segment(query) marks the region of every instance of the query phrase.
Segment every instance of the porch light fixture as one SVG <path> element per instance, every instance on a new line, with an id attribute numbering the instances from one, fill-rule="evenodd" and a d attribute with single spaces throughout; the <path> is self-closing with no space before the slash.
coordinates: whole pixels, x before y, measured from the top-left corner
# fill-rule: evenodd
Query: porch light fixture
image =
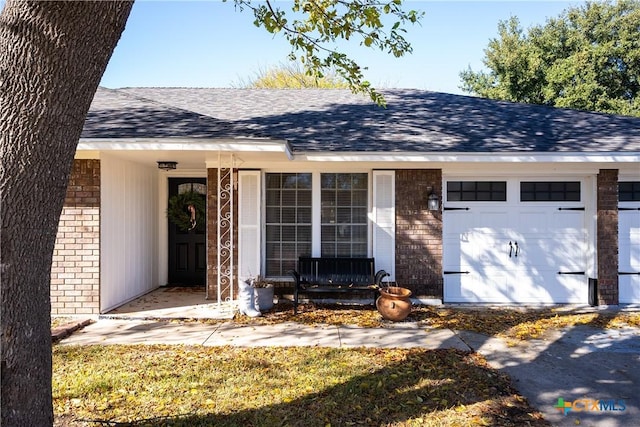
<path id="1" fill-rule="evenodd" d="M 432 191 L 428 194 L 427 205 L 429 211 L 439 211 L 440 207 L 440 200 L 437 194 Z"/>
<path id="2" fill-rule="evenodd" d="M 171 170 L 175 170 L 177 166 L 177 162 L 173 161 L 157 161 L 158 167 L 160 169 L 167 171 Z"/>

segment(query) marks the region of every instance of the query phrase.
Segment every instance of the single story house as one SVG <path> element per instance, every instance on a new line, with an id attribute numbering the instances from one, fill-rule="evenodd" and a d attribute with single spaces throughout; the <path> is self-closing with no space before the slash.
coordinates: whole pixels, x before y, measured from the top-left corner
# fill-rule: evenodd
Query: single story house
<path id="1" fill-rule="evenodd" d="M 390 273 L 389 280 L 412 290 L 415 296 L 451 303 L 504 303 L 508 304 L 595 303 L 605 305 L 640 303 L 640 118 L 505 102 L 417 90 L 384 90 L 388 108 L 375 107 L 368 98 L 340 90 L 202 89 L 194 88 L 100 88 L 95 95 L 77 150 L 53 260 L 51 288 L 53 314 L 101 314 L 163 285 L 205 285 L 208 300 L 232 299 L 237 281 L 260 274 L 278 282 L 278 291 L 292 285 L 287 271 L 295 267 L 299 256 L 375 256 L 376 267 Z M 194 229 L 183 231 L 167 218 L 168 201 L 189 191 L 207 198 L 204 212 L 188 207 Z"/>

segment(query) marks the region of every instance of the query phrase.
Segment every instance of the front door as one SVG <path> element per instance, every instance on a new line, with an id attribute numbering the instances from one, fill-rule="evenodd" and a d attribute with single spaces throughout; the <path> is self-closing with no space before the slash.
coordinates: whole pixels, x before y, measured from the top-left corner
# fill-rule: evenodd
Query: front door
<path id="1" fill-rule="evenodd" d="M 193 219 L 194 225 L 181 226 L 169 220 L 169 260 L 168 279 L 169 285 L 180 286 L 204 286 L 206 282 L 206 219 L 203 213 L 196 210 L 187 203 L 178 203 L 178 208 L 184 211 L 188 218 Z M 206 178 L 169 178 L 169 201 L 179 201 L 179 196 L 189 192 L 200 193 L 206 200 Z"/>

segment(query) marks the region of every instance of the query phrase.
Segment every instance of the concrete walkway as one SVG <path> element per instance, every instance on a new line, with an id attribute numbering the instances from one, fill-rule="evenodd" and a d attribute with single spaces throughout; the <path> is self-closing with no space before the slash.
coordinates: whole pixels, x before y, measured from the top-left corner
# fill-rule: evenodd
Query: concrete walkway
<path id="1" fill-rule="evenodd" d="M 270 325 L 240 325 L 229 322 L 214 324 L 187 322 L 122 319 L 101 319 L 60 340 L 60 345 L 156 344 L 222 346 L 292 346 L 409 348 L 414 347 L 429 349 L 453 348 L 468 351 L 475 351 L 484 356 L 491 366 L 509 375 L 520 393 L 555 426 L 581 426 L 618 427 L 640 425 L 640 329 L 604 330 L 582 326 L 557 331 L 546 339 L 529 341 L 513 346 L 501 339 L 471 332 L 446 329 L 429 329 L 407 322 L 390 324 L 383 328 L 363 328 L 355 326 L 304 325 L 296 323 L 285 323 Z M 616 410 L 603 411 L 579 410 L 597 400 L 606 403 L 608 410 L 612 401 Z M 560 398 L 567 402 L 579 402 L 566 415 L 556 407 Z"/>
<path id="2" fill-rule="evenodd" d="M 63 345 L 128 344 L 160 344 L 249 347 L 254 346 L 291 346 L 407 348 L 418 347 L 427 349 L 454 348 L 467 351 L 471 349 L 452 330 L 426 330 L 410 323 L 391 325 L 385 328 L 363 328 L 349 325 L 341 326 L 322 325 L 312 326 L 289 322 L 270 325 L 240 325 L 229 322 L 214 324 L 194 322 L 176 322 L 141 320 L 101 319 L 87 326 L 61 341 Z"/>

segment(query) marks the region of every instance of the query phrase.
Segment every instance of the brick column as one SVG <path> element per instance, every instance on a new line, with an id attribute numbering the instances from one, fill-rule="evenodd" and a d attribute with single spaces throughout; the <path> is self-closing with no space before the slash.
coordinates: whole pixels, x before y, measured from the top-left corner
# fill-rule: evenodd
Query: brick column
<path id="1" fill-rule="evenodd" d="M 212 300 L 216 300 L 218 291 L 218 252 L 220 249 L 218 246 L 218 223 L 220 220 L 220 215 L 218 203 L 218 168 L 208 168 L 207 173 L 207 235 L 206 239 L 207 243 L 207 299 Z M 221 296 L 222 301 L 230 297 L 229 286 L 233 287 L 234 291 L 234 299 L 237 294 L 237 262 L 238 258 L 237 251 L 237 212 L 238 208 L 237 197 L 237 188 L 234 188 L 233 211 L 233 216 L 230 221 L 224 221 L 221 223 L 223 235 L 232 225 L 234 231 L 232 240 L 233 278 L 231 284 L 223 284 L 221 287 L 222 291 Z M 221 266 L 224 270 L 231 268 L 230 263 L 225 263 Z M 221 213 L 225 216 L 231 214 L 228 207 Z M 234 184 L 227 181 L 222 183 L 223 188 Z M 231 176 L 236 176 L 235 172 Z"/>
<path id="2" fill-rule="evenodd" d="M 598 304 L 609 305 L 615 305 L 619 304 L 618 280 L 618 169 L 601 169 L 597 177 L 597 258 L 598 280 Z"/>
<path id="3" fill-rule="evenodd" d="M 74 161 L 67 191 L 66 198 L 60 218 L 52 262 L 51 283 L 51 314 L 56 315 L 82 315 L 99 313 L 100 257 L 100 160 L 78 159 Z"/>
<path id="4" fill-rule="evenodd" d="M 399 286 L 410 288 L 416 296 L 425 296 L 439 298 L 443 298 L 442 256 L 443 252 L 442 217 L 441 212 L 430 212 L 427 207 L 427 200 L 430 188 L 442 199 L 442 171 L 438 169 L 430 170 L 396 170 L 396 177 L 396 280 Z"/>

